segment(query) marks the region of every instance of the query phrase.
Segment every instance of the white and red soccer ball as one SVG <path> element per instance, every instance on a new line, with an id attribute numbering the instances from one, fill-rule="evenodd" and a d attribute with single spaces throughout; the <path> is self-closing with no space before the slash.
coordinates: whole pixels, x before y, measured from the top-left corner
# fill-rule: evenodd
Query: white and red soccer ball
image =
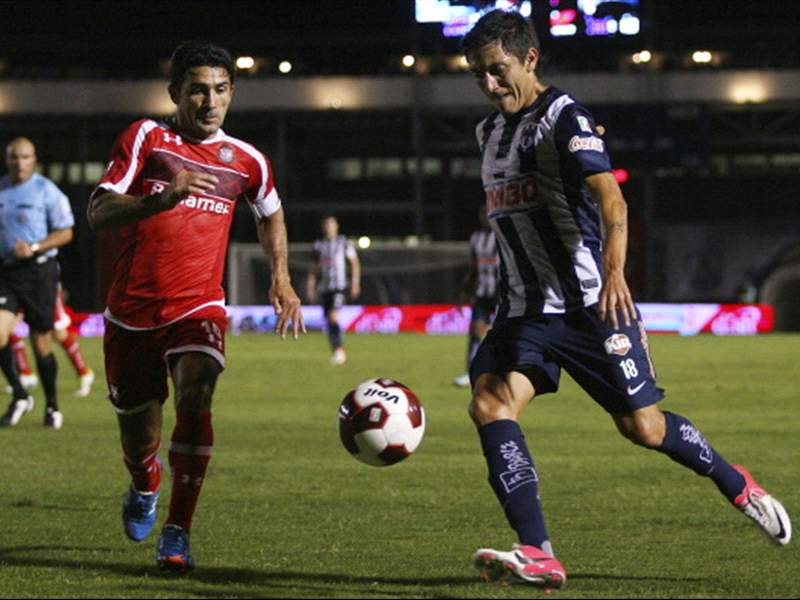
<path id="1" fill-rule="evenodd" d="M 391 379 L 373 379 L 363 382 L 345 396 L 339 408 L 339 428 L 341 440 L 346 449 L 358 460 L 373 466 L 386 466 L 398 463 L 412 454 L 422 441 L 425 429 L 425 415 L 424 410 L 414 392 L 404 385 Z"/>

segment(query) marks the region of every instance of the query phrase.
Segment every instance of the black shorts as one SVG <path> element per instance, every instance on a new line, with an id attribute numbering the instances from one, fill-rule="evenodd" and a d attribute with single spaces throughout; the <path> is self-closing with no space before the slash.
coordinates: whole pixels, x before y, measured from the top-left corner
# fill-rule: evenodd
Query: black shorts
<path id="1" fill-rule="evenodd" d="M 335 290 L 333 291 L 323 292 L 321 295 L 322 304 L 325 316 L 327 317 L 331 311 L 340 309 L 344 306 L 346 298 L 345 290 Z"/>
<path id="2" fill-rule="evenodd" d="M 558 390 L 561 368 L 565 369 L 580 386 L 610 414 L 629 413 L 657 402 L 663 398 L 665 392 L 657 386 L 655 371 L 650 355 L 646 333 L 639 313 L 628 328 L 622 324 L 617 330 L 600 319 L 595 305 L 571 313 L 504 319 L 496 322 L 479 348 L 471 365 L 470 374 L 473 386 L 482 373 L 493 373 L 499 375 L 514 371 L 524 374 L 531 380 L 537 395 L 554 392 Z"/>
<path id="3" fill-rule="evenodd" d="M 10 266 L 0 266 L 0 310 L 6 310 L 15 314 L 23 311 L 27 323 L 33 331 L 47 332 L 54 328 L 54 312 L 59 276 L 59 264 L 54 258 L 38 258 Z"/>

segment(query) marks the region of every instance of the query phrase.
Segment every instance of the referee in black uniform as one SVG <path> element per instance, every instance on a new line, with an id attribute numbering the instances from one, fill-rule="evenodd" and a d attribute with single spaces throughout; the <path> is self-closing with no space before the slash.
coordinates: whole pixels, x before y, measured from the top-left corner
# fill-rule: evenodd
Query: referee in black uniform
<path id="1" fill-rule="evenodd" d="M 51 348 L 55 297 L 60 272 L 56 258 L 57 249 L 71 241 L 74 219 L 68 199 L 52 181 L 35 172 L 37 158 L 34 144 L 26 138 L 18 138 L 7 144 L 5 157 L 8 174 L 0 179 L 0 367 L 11 385 L 13 396 L 10 406 L 0 421 L 0 426 L 14 426 L 33 409 L 34 401 L 21 384 L 14 363 L 8 337 L 17 325 L 17 314 L 22 311 L 31 330 L 31 340 L 41 381 L 46 395 L 47 406 L 43 424 L 56 430 L 62 427 L 63 417 L 58 407 L 56 393 L 57 362 Z"/>

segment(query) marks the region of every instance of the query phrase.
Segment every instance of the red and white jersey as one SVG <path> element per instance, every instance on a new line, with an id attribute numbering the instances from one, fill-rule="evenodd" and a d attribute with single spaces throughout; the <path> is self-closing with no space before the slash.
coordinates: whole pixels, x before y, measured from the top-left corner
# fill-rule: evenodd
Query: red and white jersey
<path id="1" fill-rule="evenodd" d="M 225 134 L 221 129 L 212 137 L 200 142 L 183 137 L 167 124 L 145 119 L 130 125 L 116 141 L 107 170 L 94 193 L 106 191 L 137 196 L 146 196 L 164 191 L 178 171 L 185 170 L 214 174 L 220 181 L 212 192 L 190 196 L 172 209 L 124 226 L 113 232 L 117 248 L 105 314 L 106 318 L 122 327 L 133 330 L 148 330 L 166 326 L 191 315 L 202 316 L 224 312 L 223 271 L 235 204 L 241 197 L 246 200 L 257 218 L 268 217 L 280 209 L 281 203 L 276 190 L 269 160 L 251 145 Z"/>

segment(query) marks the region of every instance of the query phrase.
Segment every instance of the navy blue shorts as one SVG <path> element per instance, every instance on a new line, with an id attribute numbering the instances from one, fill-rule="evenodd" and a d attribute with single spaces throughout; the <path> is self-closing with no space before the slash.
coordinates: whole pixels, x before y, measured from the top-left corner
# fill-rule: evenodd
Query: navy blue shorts
<path id="1" fill-rule="evenodd" d="M 663 399 L 664 391 L 656 385 L 656 377 L 648 346 L 647 337 L 639 312 L 629 328 L 622 325 L 616 330 L 600 319 L 595 306 L 564 314 L 504 319 L 496 322 L 479 348 L 471 365 L 470 375 L 473 385 L 481 374 L 490 373 L 501 375 L 513 371 L 521 372 L 531 380 L 537 395 L 557 392 L 562 367 L 597 402 L 610 414 L 629 413 Z"/>
<path id="2" fill-rule="evenodd" d="M 344 290 L 336 290 L 332 291 L 324 292 L 321 295 L 322 303 L 324 314 L 327 317 L 331 311 L 340 309 L 344 306 L 346 299 L 346 295 Z"/>

